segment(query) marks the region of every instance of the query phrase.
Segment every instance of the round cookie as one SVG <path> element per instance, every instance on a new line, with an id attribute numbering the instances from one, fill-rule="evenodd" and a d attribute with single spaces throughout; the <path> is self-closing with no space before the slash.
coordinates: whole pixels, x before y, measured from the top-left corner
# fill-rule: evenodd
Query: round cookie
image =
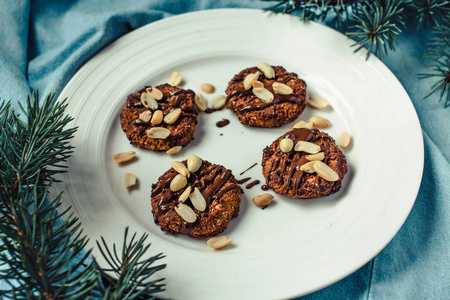
<path id="1" fill-rule="evenodd" d="M 156 87 L 163 95 L 162 99 L 156 101 L 157 105 L 157 109 L 146 108 L 141 101 L 141 95 L 152 91 L 153 87 L 147 87 L 127 97 L 126 104 L 121 113 L 120 117 L 122 129 L 126 134 L 132 145 L 156 151 L 164 151 L 176 146 L 185 146 L 191 141 L 194 135 L 195 126 L 197 123 L 198 110 L 195 104 L 195 93 L 191 90 L 185 90 L 167 84 L 163 84 Z M 140 114 L 146 111 L 150 111 L 153 117 L 156 110 L 161 110 L 164 116 L 177 108 L 181 108 L 181 113 L 174 123 L 168 124 L 164 121 L 158 124 L 152 124 L 150 119 L 146 122 L 142 117 L 140 120 Z M 147 131 L 155 127 L 162 127 L 170 130 L 170 135 L 166 138 L 152 138 L 148 136 Z"/>
<path id="2" fill-rule="evenodd" d="M 190 237 L 197 239 L 205 238 L 217 235 L 225 230 L 230 220 L 238 215 L 241 199 L 242 191 L 231 171 L 220 165 L 212 164 L 207 161 L 202 161 L 201 167 L 196 172 L 191 172 L 187 180 L 187 185 L 183 188 L 175 192 L 171 190 L 170 185 L 172 180 L 178 173 L 173 167 L 165 172 L 152 187 L 151 198 L 152 211 L 155 223 L 160 225 L 161 229 L 172 234 L 177 233 L 181 233 L 186 234 Z M 183 203 L 195 212 L 196 218 L 195 222 L 191 223 L 186 222 L 177 212 L 175 208 L 179 203 L 179 197 L 190 185 L 192 194 L 196 186 L 206 201 L 206 207 L 203 212 L 194 207 L 189 197 Z M 183 161 L 182 164 L 187 165 L 187 161 Z"/>
<path id="3" fill-rule="evenodd" d="M 297 74 L 287 72 L 282 66 L 272 66 L 276 76 L 270 79 L 265 76 L 263 72 L 256 67 L 248 68 L 242 71 L 238 74 L 230 81 L 226 90 L 227 97 L 226 104 L 226 108 L 230 109 L 238 118 L 241 123 L 245 125 L 257 127 L 278 127 L 291 122 L 298 118 L 305 108 L 306 102 L 306 83 L 302 80 L 298 78 Z M 264 88 L 271 92 L 275 96 L 272 102 L 267 103 L 255 96 L 251 87 L 247 91 L 244 86 L 244 80 L 247 75 L 259 71 L 260 74 L 258 80 L 264 84 Z M 275 92 L 272 85 L 275 82 L 280 82 L 286 84 L 294 91 L 288 95 L 283 95 Z"/>
<path id="4" fill-rule="evenodd" d="M 328 135 L 316 129 L 294 128 L 277 139 L 269 146 L 263 150 L 262 167 L 264 177 L 265 176 L 267 185 L 279 194 L 293 198 L 316 198 L 326 196 L 338 191 L 340 189 L 342 180 L 347 171 L 347 163 L 344 155 L 333 139 Z M 300 141 L 306 141 L 320 146 L 320 151 L 325 155 L 322 161 L 337 173 L 339 177 L 337 181 L 328 181 L 321 177 L 316 172 L 310 173 L 301 171 L 299 167 L 309 162 L 305 156 L 310 154 L 302 151 L 298 152 L 293 147 L 291 151 L 285 153 L 280 150 L 280 141 L 285 138 L 289 138 L 294 141 L 294 146 Z"/>

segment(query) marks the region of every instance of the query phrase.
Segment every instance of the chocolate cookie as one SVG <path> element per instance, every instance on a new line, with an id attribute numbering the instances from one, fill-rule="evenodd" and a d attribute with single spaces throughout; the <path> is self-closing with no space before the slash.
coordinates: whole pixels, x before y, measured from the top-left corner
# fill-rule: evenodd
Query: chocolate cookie
<path id="1" fill-rule="evenodd" d="M 199 239 L 214 236 L 224 231 L 232 217 L 238 216 L 242 191 L 231 171 L 220 165 L 212 164 L 207 161 L 202 161 L 198 170 L 192 172 L 187 170 L 186 165 L 190 170 L 195 170 L 190 162 L 191 157 L 186 161 L 172 163 L 173 167 L 164 173 L 152 187 L 151 198 L 152 211 L 155 223 L 161 226 L 161 230 L 171 233 L 183 233 L 193 238 Z"/>
<path id="2" fill-rule="evenodd" d="M 341 186 L 341 182 L 347 171 L 347 164 L 345 156 L 332 138 L 328 135 L 316 129 L 294 128 L 274 141 L 270 146 L 266 147 L 263 151 L 262 165 L 263 173 L 266 179 L 267 185 L 277 193 L 283 195 L 293 198 L 314 198 L 326 196 L 339 190 Z M 310 163 L 308 158 L 318 160 L 318 164 Z M 318 151 L 314 158 L 310 156 Z M 327 175 L 331 175 L 335 177 L 330 179 Z M 320 146 L 320 151 L 319 149 L 316 145 Z"/>
<path id="3" fill-rule="evenodd" d="M 245 69 L 238 74 L 230 81 L 226 90 L 227 98 L 226 103 L 226 107 L 235 113 L 241 123 L 245 125 L 257 127 L 278 127 L 291 122 L 298 118 L 305 108 L 306 100 L 306 85 L 304 81 L 298 78 L 297 74 L 287 72 L 283 67 L 277 66 L 271 67 L 266 64 L 270 72 L 264 72 L 255 67 Z M 253 79 L 259 82 L 260 86 L 256 85 L 252 86 L 250 77 L 246 79 L 246 75 L 258 73 Z M 263 96 L 257 97 L 257 89 L 270 97 L 268 99 Z M 278 88 L 273 86 L 275 82 L 282 83 L 282 85 L 278 84 Z M 287 90 L 284 85 L 288 86 Z M 262 90 L 263 87 L 266 91 Z"/>
<path id="4" fill-rule="evenodd" d="M 198 112 L 195 103 L 195 93 L 191 90 L 185 90 L 167 84 L 163 84 L 155 88 L 147 87 L 134 94 L 129 95 L 120 116 L 122 129 L 126 134 L 132 145 L 156 151 L 164 151 L 177 146 L 185 146 L 193 139 Z"/>

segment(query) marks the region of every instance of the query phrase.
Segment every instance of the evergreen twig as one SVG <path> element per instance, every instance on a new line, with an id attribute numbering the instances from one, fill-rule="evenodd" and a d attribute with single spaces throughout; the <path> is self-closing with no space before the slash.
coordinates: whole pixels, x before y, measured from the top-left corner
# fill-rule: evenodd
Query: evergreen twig
<path id="1" fill-rule="evenodd" d="M 161 290 L 161 279 L 148 283 L 135 285 L 131 293 L 122 294 L 122 291 L 129 291 L 130 283 L 140 282 L 142 276 L 149 276 L 166 266 L 149 266 L 162 257 L 161 253 L 146 259 L 142 259 L 149 246 L 144 243 L 147 236 L 142 237 L 137 244 L 132 242 L 125 249 L 131 249 L 122 256 L 122 260 L 134 264 L 129 272 L 130 265 L 125 265 L 120 268 L 112 270 L 112 274 L 105 277 L 105 271 L 90 258 L 91 250 L 85 250 L 88 239 L 82 233 L 80 221 L 70 213 L 70 209 L 60 212 L 61 194 L 51 201 L 47 199 L 49 186 L 56 181 L 54 175 L 67 171 L 62 163 L 69 157 L 73 150 L 69 142 L 77 128 L 67 128 L 71 118 L 63 113 L 67 105 L 65 101 L 53 104 L 54 95 L 49 95 L 39 106 L 39 95 L 34 93 L 27 99 L 26 108 L 20 107 L 24 120 L 11 110 L 10 103 L 1 102 L 0 107 L 0 279 L 7 287 L 0 291 L 0 297 L 7 299 L 81 299 L 98 296 L 108 299 L 118 299 L 113 295 L 123 295 L 131 299 L 140 295 L 149 295 Z M 127 272 L 126 281 L 118 281 L 114 278 Z M 106 278 L 110 283 L 108 290 L 102 284 L 101 277 Z"/>
<path id="2" fill-rule="evenodd" d="M 450 82 L 448 57 L 449 53 L 448 43 L 442 40 L 443 36 L 449 36 L 450 1 L 431 0 L 346 0 L 263 0 L 277 3 L 265 9 L 278 13 L 296 13 L 303 20 L 325 21 L 330 25 L 343 31 L 351 38 L 355 39 L 356 43 L 352 45 L 358 51 L 364 48 L 368 48 L 367 59 L 372 52 L 382 59 L 391 51 L 395 51 L 395 45 L 398 44 L 397 38 L 401 35 L 405 25 L 403 11 L 407 9 L 414 12 L 417 22 L 417 29 L 428 25 L 433 26 L 435 33 L 442 36 L 432 39 L 428 56 L 434 64 L 428 72 L 420 74 L 418 78 L 435 78 L 436 82 L 432 85 L 431 92 L 425 98 L 439 92 L 441 102 L 444 98 L 445 108 L 450 106 L 449 98 Z"/>

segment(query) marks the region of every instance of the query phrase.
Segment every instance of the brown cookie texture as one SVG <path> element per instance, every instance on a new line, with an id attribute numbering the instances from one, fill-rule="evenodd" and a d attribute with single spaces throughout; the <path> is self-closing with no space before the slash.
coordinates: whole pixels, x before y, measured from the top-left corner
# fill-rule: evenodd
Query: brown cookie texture
<path id="1" fill-rule="evenodd" d="M 187 180 L 187 185 L 183 188 L 175 192 L 170 189 L 170 184 L 173 179 L 178 173 L 173 167 L 160 176 L 157 182 L 152 185 L 151 199 L 152 211 L 154 218 L 154 222 L 160 226 L 162 231 L 165 231 L 171 234 L 179 233 L 186 234 L 190 237 L 197 239 L 205 238 L 214 236 L 224 231 L 232 218 L 238 216 L 241 200 L 242 191 L 231 171 L 220 165 L 214 164 L 204 160 L 200 168 L 196 172 L 191 172 Z M 191 185 L 191 193 L 197 187 L 205 199 L 206 203 L 206 209 L 202 211 L 197 210 L 193 205 L 189 197 L 182 203 L 188 206 L 195 212 L 196 218 L 195 222 L 191 223 L 186 222 L 176 211 L 175 208 L 179 203 L 179 196 Z M 181 162 L 187 167 L 187 161 Z"/>
<path id="2" fill-rule="evenodd" d="M 267 78 L 257 67 L 248 68 L 242 71 L 231 79 L 226 90 L 227 98 L 225 106 L 234 113 L 242 124 L 255 127 L 264 127 L 269 128 L 274 127 L 278 127 L 291 122 L 298 118 L 305 108 L 306 102 L 306 83 L 302 80 L 298 78 L 297 74 L 288 72 L 282 66 L 271 66 L 275 72 L 275 77 L 271 79 Z M 270 103 L 266 103 L 253 94 L 253 88 L 245 90 L 243 82 L 247 75 L 259 71 L 260 74 L 258 80 L 264 84 L 264 88 L 271 92 L 274 96 L 274 100 Z M 281 82 L 293 89 L 293 93 L 286 95 L 282 95 L 274 91 L 272 84 L 275 82 Z"/>
<path id="3" fill-rule="evenodd" d="M 347 163 L 344 155 L 333 139 L 327 134 L 316 129 L 294 128 L 274 141 L 270 146 L 266 147 L 263 151 L 262 166 L 263 174 L 266 179 L 266 184 L 278 194 L 294 198 L 316 198 L 326 196 L 336 192 L 340 189 L 343 178 L 347 171 Z M 285 153 L 280 150 L 280 141 L 285 138 L 289 138 L 294 141 L 294 146 L 299 141 L 305 141 L 313 143 L 320 146 L 320 152 L 324 152 L 325 156 L 322 161 L 337 173 L 340 178 L 336 181 L 328 181 L 321 177 L 316 172 L 310 173 L 304 172 L 300 170 L 300 166 L 308 162 L 305 156 L 310 154 L 302 151 L 298 152 L 293 149 L 289 152 Z"/>
<path id="4" fill-rule="evenodd" d="M 195 104 L 195 93 L 191 90 L 186 90 L 167 84 L 156 86 L 163 94 L 163 98 L 157 101 L 158 107 L 154 109 L 144 107 L 141 101 L 141 94 L 152 91 L 153 87 L 147 87 L 127 97 L 126 103 L 120 115 L 121 124 L 122 128 L 132 145 L 155 151 L 165 151 L 176 146 L 185 146 L 193 139 L 195 128 L 197 121 L 198 110 Z M 161 110 L 165 116 L 169 113 L 177 108 L 181 108 L 181 114 L 173 124 L 168 124 L 163 121 L 159 124 L 154 125 L 150 122 L 144 122 L 138 119 L 141 113 L 148 110 L 152 113 L 152 118 L 156 110 Z M 163 139 L 150 138 L 147 134 L 147 130 L 154 127 L 162 127 L 170 130 L 170 134 L 167 138 Z"/>

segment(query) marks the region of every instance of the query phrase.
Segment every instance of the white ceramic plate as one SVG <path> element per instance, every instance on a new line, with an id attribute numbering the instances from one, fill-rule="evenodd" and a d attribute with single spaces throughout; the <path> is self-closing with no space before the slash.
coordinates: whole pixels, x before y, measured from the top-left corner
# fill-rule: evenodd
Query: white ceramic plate
<path id="1" fill-rule="evenodd" d="M 416 198 L 423 170 L 423 140 L 416 113 L 407 94 L 393 74 L 375 57 L 365 60 L 366 52 L 354 53 L 350 46 L 353 42 L 334 30 L 314 22 L 304 23 L 295 17 L 245 9 L 222 9 L 184 14 L 147 25 L 119 39 L 100 52 L 81 68 L 64 89 L 58 99 L 69 98 L 68 113 L 75 118 L 71 125 L 80 127 L 73 140 L 76 151 L 68 162 L 70 172 L 62 177 L 64 183 L 57 186 L 57 191 L 64 190 L 63 203 L 65 208 L 72 204 L 74 213 L 82 220 L 85 232 L 91 239 L 89 245 L 95 248 L 95 240 L 102 236 L 108 241 L 120 244 L 126 226 L 139 233 L 149 233 L 152 255 L 164 251 L 167 268 L 156 275 L 166 278 L 167 290 L 160 296 L 181 299 L 262 299 L 287 298 L 307 294 L 331 284 L 355 271 L 381 251 L 402 226 Z M 210 250 L 205 240 L 193 240 L 182 235 L 174 236 L 164 233 L 154 224 L 150 204 L 151 185 L 170 165 L 173 160 L 183 160 L 193 153 L 203 158 L 231 169 L 238 179 L 249 176 L 264 183 L 260 165 L 262 149 L 290 128 L 292 124 L 276 129 L 260 129 L 243 126 L 228 110 L 200 115 L 194 141 L 175 156 L 138 149 L 130 145 L 120 126 L 119 115 L 127 95 L 145 86 L 169 82 L 172 71 L 179 71 L 184 77 L 184 87 L 199 91 L 200 83 L 209 82 L 216 86 L 218 95 L 223 93 L 229 80 L 242 69 L 264 61 L 296 73 L 307 82 L 309 93 L 324 96 L 332 106 L 321 111 L 307 107 L 300 119 L 307 120 L 312 116 L 321 116 L 330 120 L 333 126 L 325 131 L 337 140 L 342 131 L 349 131 L 354 139 L 350 148 L 344 150 L 350 166 L 341 191 L 329 197 L 299 201 L 275 195 L 275 203 L 263 211 L 251 203 L 252 196 L 263 193 L 261 185 L 245 190 L 239 217 L 231 221 L 225 234 L 232 238 L 232 245 L 219 251 Z M 113 162 L 113 154 L 135 150 L 138 159 L 122 167 Z M 124 172 L 134 172 L 139 180 L 139 187 L 129 192 L 123 186 Z M 214 125 L 225 117 L 232 122 L 221 129 Z M 238 175 L 254 163 L 259 164 L 242 176 Z"/>

